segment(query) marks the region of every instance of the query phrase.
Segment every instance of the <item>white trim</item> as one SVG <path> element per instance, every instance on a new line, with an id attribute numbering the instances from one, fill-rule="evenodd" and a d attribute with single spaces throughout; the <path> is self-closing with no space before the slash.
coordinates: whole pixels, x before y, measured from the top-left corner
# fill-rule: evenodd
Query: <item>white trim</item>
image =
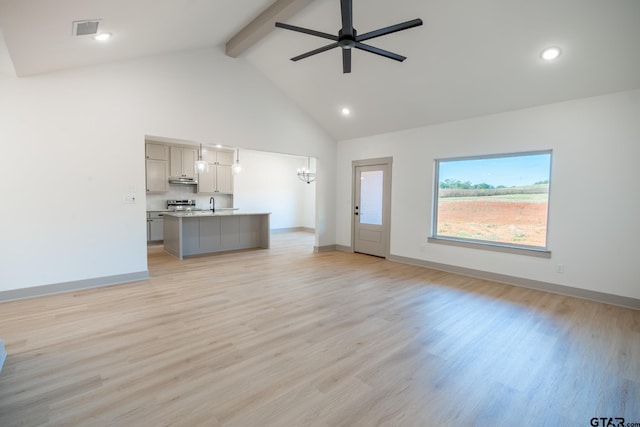
<path id="1" fill-rule="evenodd" d="M 436 237 L 430 237 L 426 240 L 431 243 L 448 245 L 473 249 L 487 250 L 499 252 L 530 256 L 545 258 L 551 258 L 551 251 L 529 247 L 518 247 L 499 244 L 494 242 L 476 241 L 469 239 L 460 240 L 452 238 Z"/>

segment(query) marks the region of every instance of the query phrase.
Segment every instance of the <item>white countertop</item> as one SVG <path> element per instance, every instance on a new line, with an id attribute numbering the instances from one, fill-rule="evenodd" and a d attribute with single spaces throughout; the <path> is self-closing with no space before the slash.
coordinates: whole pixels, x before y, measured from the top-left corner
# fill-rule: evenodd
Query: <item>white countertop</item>
<path id="1" fill-rule="evenodd" d="M 167 212 L 163 214 L 166 216 L 172 216 L 181 218 L 200 217 L 227 216 L 266 215 L 272 214 L 269 212 L 247 212 L 235 210 L 225 210 L 221 209 L 214 212 L 209 210 L 205 211 L 177 212 Z"/>

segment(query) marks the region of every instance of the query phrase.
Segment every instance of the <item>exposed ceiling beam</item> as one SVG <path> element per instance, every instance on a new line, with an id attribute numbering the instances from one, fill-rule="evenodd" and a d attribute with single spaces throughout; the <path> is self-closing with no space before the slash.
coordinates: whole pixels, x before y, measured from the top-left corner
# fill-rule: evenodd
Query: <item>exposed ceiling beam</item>
<path id="1" fill-rule="evenodd" d="M 16 72 L 9 52 L 4 40 L 3 34 L 0 28 L 0 75 L 11 77 L 16 77 Z"/>
<path id="2" fill-rule="evenodd" d="M 276 0 L 273 4 L 246 26 L 232 37 L 227 43 L 225 49 L 226 55 L 235 58 L 240 55 L 264 37 L 275 28 L 275 21 L 286 21 L 311 3 L 314 0 Z"/>

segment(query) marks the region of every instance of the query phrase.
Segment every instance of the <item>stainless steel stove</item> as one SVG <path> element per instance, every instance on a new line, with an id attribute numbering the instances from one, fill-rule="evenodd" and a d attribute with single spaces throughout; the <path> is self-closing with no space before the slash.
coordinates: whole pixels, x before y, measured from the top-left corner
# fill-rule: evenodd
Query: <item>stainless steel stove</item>
<path id="1" fill-rule="evenodd" d="M 170 211 L 187 211 L 196 210 L 196 200 L 167 200 L 167 209 Z"/>

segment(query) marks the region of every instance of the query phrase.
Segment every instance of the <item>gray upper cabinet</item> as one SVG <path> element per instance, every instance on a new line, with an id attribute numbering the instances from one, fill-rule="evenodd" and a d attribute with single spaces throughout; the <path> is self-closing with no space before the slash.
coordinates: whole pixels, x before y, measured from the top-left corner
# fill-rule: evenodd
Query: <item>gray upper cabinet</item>
<path id="1" fill-rule="evenodd" d="M 227 194 L 233 194 L 233 185 L 232 166 L 219 164 L 216 168 L 216 176 L 217 192 Z"/>
<path id="2" fill-rule="evenodd" d="M 217 193 L 224 194 L 233 194 L 233 188 L 232 166 L 233 162 L 233 151 L 221 151 L 205 149 L 202 154 L 203 159 L 209 163 L 209 171 L 204 173 L 200 173 L 198 177 L 198 193 L 203 194 L 213 194 Z"/>
<path id="3" fill-rule="evenodd" d="M 209 169 L 207 172 L 199 173 L 198 176 L 197 192 L 201 194 L 211 194 L 215 193 L 217 188 L 216 175 L 216 165 L 213 163 L 209 163 Z"/>
<path id="4" fill-rule="evenodd" d="M 196 148 L 171 146 L 170 149 L 170 177 L 187 177 L 194 178 L 196 177 L 195 164 L 197 157 L 197 152 Z"/>
<path id="5" fill-rule="evenodd" d="M 167 192 L 169 189 L 168 179 L 169 173 L 169 147 L 165 145 L 150 143 L 145 143 L 146 167 L 146 191 L 150 193 L 158 193 Z"/>
<path id="6" fill-rule="evenodd" d="M 204 160 L 209 163 L 209 172 L 197 174 L 195 168 L 195 162 L 198 158 L 198 148 L 187 146 L 175 146 L 161 143 L 147 142 L 145 146 L 146 162 L 146 192 L 151 193 L 169 192 L 169 177 L 181 177 L 198 178 L 197 193 L 202 194 L 233 194 L 233 187 L 232 166 L 235 152 L 226 150 L 204 149 L 202 155 Z"/>
<path id="7" fill-rule="evenodd" d="M 230 151 L 217 151 L 216 159 L 218 164 L 221 165 L 225 165 L 232 166 L 233 164 L 233 158 L 234 152 Z"/>
<path id="8" fill-rule="evenodd" d="M 145 147 L 146 157 L 147 159 L 162 160 L 169 161 L 169 146 L 155 143 L 146 143 Z"/>

